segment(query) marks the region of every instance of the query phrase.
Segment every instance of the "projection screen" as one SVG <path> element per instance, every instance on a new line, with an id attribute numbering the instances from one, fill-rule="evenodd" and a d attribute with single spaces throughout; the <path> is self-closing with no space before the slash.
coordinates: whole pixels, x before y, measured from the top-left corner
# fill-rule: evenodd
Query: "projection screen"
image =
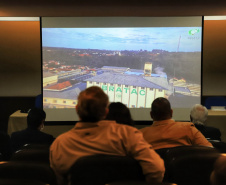
<path id="1" fill-rule="evenodd" d="M 42 63 L 43 69 L 42 73 L 43 79 L 43 106 L 47 114 L 47 121 L 74 121 L 78 120 L 75 110 L 78 94 L 86 88 L 94 85 L 102 88 L 109 97 L 110 102 L 122 102 L 130 108 L 134 120 L 150 120 L 150 109 L 152 101 L 158 97 L 163 97 L 168 98 L 174 111 L 173 118 L 176 120 L 189 120 L 189 114 L 190 108 L 201 100 L 201 70 L 202 48 L 202 16 L 197 16 L 193 17 L 41 17 L 42 47 Z"/>

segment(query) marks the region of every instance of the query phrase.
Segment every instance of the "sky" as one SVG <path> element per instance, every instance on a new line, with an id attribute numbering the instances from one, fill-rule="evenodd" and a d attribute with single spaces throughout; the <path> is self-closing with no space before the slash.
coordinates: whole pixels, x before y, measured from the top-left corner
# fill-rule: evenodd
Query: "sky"
<path id="1" fill-rule="evenodd" d="M 65 48 L 86 49 L 116 50 L 118 51 L 123 50 L 146 50 L 151 51 L 154 49 L 160 49 L 165 50 L 170 52 L 174 52 L 178 51 L 178 44 L 179 46 L 179 52 L 201 52 L 201 42 L 202 34 L 201 27 L 133 27 L 135 28 L 129 27 L 125 28 L 122 27 L 118 28 L 42 28 L 42 47 L 61 47 Z"/>

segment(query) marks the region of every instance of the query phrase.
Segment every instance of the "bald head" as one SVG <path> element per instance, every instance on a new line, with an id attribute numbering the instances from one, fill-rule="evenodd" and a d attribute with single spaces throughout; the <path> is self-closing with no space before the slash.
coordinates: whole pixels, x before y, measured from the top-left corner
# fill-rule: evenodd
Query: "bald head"
<path id="1" fill-rule="evenodd" d="M 151 116 L 154 121 L 159 121 L 169 119 L 173 118 L 172 117 L 172 111 L 170 103 L 166 98 L 160 97 L 158 98 L 156 98 L 153 102 L 151 108 Z"/>
<path id="2" fill-rule="evenodd" d="M 88 122 L 96 122 L 105 118 L 108 108 L 107 110 L 108 104 L 109 102 L 108 97 L 101 88 L 96 86 L 91 86 L 93 87 L 90 87 L 81 92 L 78 97 L 78 103 L 76 107 L 77 112 L 81 120 L 81 121 Z"/>

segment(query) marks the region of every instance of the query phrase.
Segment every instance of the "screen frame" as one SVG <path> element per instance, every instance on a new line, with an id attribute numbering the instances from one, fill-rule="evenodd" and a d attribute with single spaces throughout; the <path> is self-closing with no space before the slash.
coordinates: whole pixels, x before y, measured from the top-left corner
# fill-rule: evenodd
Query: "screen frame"
<path id="1" fill-rule="evenodd" d="M 200 104 L 203 104 L 203 92 L 202 88 L 203 80 L 203 40 L 204 22 L 204 16 L 183 16 L 185 17 L 179 16 L 175 16 L 176 17 L 180 17 L 184 18 L 189 17 L 201 17 L 201 25 L 202 31 L 201 38 L 202 36 L 201 47 L 201 60 L 200 85 Z M 71 121 L 67 120 L 69 121 L 46 121 L 47 125 L 72 125 L 79 121 Z M 42 39 L 42 28 L 43 22 L 42 18 L 44 17 L 40 17 L 40 31 L 41 37 L 40 35 L 41 41 L 41 57 L 42 61 L 41 62 L 42 68 L 43 70 L 43 55 L 42 50 L 43 52 Z M 151 116 L 149 120 L 134 120 L 135 124 L 138 125 L 151 125 L 149 124 L 153 122 L 152 121 Z M 42 88 L 42 97 L 43 95 L 43 71 L 42 69 L 41 71 Z M 180 119 L 180 118 L 176 120 L 179 121 L 183 121 L 181 122 L 187 121 L 191 121 L 188 119 Z M 69 18 L 67 17 L 59 17 L 63 19 L 65 18 Z M 76 114 L 75 112 L 75 108 L 74 110 L 74 114 Z M 169 17 L 173 17 L 174 16 L 169 16 Z M 71 17 L 74 18 L 78 18 L 76 17 Z M 132 18 L 130 17 L 125 17 L 128 18 Z M 146 17 L 141 17 L 144 18 L 148 18 Z M 49 27 L 52 27 L 50 24 Z M 43 102 L 42 100 L 42 104 L 43 106 Z M 117 17 L 116 17 L 117 19 L 119 18 Z M 137 18 L 142 18 L 140 17 L 139 17 Z M 137 109 L 136 107 L 136 109 L 135 112 Z M 57 18 L 56 16 L 55 18 Z M 93 18 L 95 18 L 94 16 Z M 151 18 L 153 18 L 152 16 Z M 175 114 L 177 114 L 176 112 Z M 133 113 L 133 110 L 132 111 Z"/>

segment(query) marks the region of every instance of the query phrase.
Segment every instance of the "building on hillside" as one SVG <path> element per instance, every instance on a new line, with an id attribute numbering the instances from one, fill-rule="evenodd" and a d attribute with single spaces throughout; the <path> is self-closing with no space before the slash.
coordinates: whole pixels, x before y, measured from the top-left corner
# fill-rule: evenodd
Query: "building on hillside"
<path id="1" fill-rule="evenodd" d="M 106 94 L 108 94 L 110 102 L 121 102 L 126 105 L 130 108 L 142 108 L 150 107 L 153 100 L 158 97 L 165 97 L 168 89 L 168 83 L 167 78 L 163 77 L 153 77 L 149 76 L 147 77 L 140 75 L 133 75 L 117 73 L 109 72 L 104 73 L 85 80 L 87 83 L 87 88 L 91 86 L 98 86 L 102 88 Z"/>
<path id="2" fill-rule="evenodd" d="M 43 107 L 46 108 L 75 108 L 75 106 L 77 103 L 77 98 L 81 90 L 75 86 L 71 87 L 69 87 L 69 88 L 62 91 L 58 91 L 48 90 L 44 89 L 43 92 Z"/>
<path id="3" fill-rule="evenodd" d="M 77 98 L 80 92 L 86 88 L 93 86 L 98 86 L 102 88 L 106 94 L 108 94 L 110 102 L 121 102 L 130 108 L 149 108 L 154 99 L 158 97 L 167 97 L 169 93 L 170 89 L 170 85 L 168 84 L 167 75 L 163 75 L 155 74 L 151 73 L 150 66 L 149 64 L 149 75 L 145 76 L 144 74 L 144 70 L 138 69 L 130 69 L 125 67 L 105 66 L 97 70 L 96 75 L 86 74 L 82 75 L 80 79 L 74 72 L 75 77 L 71 74 L 73 78 L 69 79 L 64 79 L 68 81 L 60 82 L 58 79 L 58 82 L 54 84 L 47 86 L 43 89 L 43 103 L 44 107 L 49 108 L 74 108 L 77 103 Z"/>
<path id="4" fill-rule="evenodd" d="M 57 83 L 58 79 L 58 75 L 48 72 L 43 72 L 43 87 L 45 87 L 49 85 Z"/>

